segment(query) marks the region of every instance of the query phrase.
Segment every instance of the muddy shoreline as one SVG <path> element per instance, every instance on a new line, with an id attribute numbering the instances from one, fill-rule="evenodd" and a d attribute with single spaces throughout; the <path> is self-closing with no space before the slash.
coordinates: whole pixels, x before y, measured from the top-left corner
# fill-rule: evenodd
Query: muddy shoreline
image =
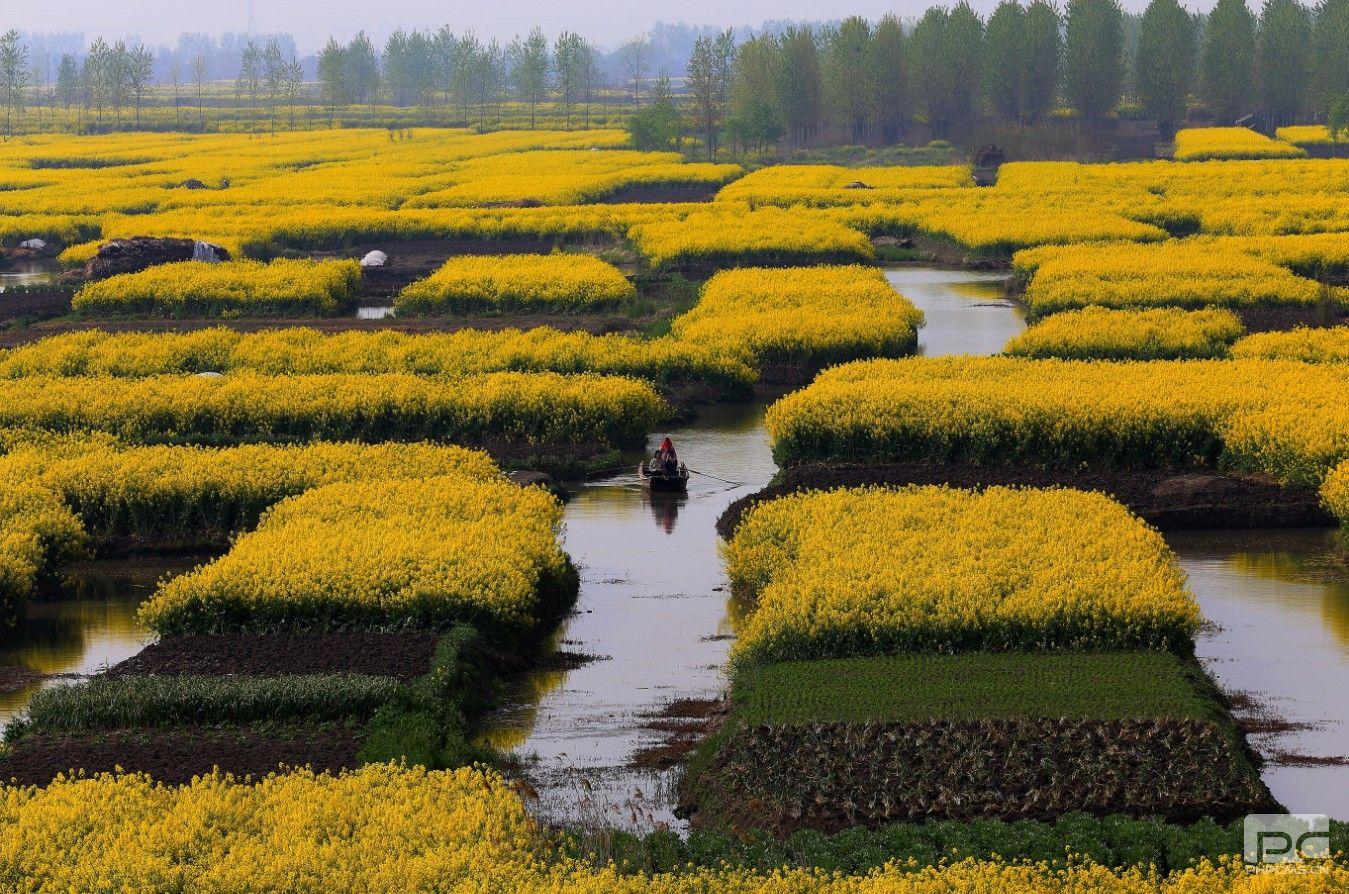
<path id="1" fill-rule="evenodd" d="M 984 466 L 960 462 L 938 463 L 914 461 L 888 464 L 811 463 L 787 468 L 767 488 L 733 502 L 717 521 L 717 531 L 724 537 L 730 537 L 743 514 L 758 503 L 804 490 L 861 486 L 944 485 L 975 489 L 988 486 L 1065 487 L 1106 493 L 1161 530 L 1237 529 L 1334 526 L 1335 522 L 1314 492 L 1287 490 L 1269 478 L 1205 470 L 1120 470 L 1114 471 L 1050 469 L 1024 466 Z"/>

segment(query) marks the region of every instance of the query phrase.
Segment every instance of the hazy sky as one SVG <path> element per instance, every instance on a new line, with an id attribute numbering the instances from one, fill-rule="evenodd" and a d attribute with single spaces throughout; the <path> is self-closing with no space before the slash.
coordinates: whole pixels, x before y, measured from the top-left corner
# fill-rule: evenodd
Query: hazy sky
<path id="1" fill-rule="evenodd" d="M 602 45 L 611 46 L 645 30 L 658 20 L 717 25 L 757 25 L 768 19 L 828 20 L 858 13 L 873 19 L 892 11 L 904 17 L 921 13 L 931 0 L 904 0 L 900 3 L 869 0 L 691 0 L 675 3 L 652 0 L 590 0 L 564 3 L 535 0 L 477 0 L 449 3 L 409 0 L 254 0 L 257 32 L 292 32 L 302 52 L 312 52 L 331 34 L 344 39 L 363 28 L 379 37 L 397 28 L 426 28 L 448 23 L 455 31 L 474 29 L 480 36 L 505 38 L 539 24 L 551 36 L 564 29 L 573 29 Z M 0 29 L 15 28 L 28 31 L 76 30 L 112 38 L 134 35 L 151 44 L 174 42 L 181 31 L 210 32 L 245 31 L 248 21 L 248 0 L 0 0 Z M 997 0 L 973 0 L 974 7 L 986 13 Z M 1126 7 L 1135 8 L 1147 0 L 1125 0 Z"/>

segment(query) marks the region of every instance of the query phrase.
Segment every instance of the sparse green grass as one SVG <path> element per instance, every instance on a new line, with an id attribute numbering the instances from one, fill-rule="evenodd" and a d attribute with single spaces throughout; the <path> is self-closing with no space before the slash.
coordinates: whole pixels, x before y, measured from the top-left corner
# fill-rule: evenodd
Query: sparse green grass
<path id="1" fill-rule="evenodd" d="M 747 669 L 736 677 L 732 693 L 736 718 L 746 723 L 873 722 L 1032 717 L 1074 717 L 1100 719 L 1155 717 L 1211 719 L 1214 703 L 1195 686 L 1194 671 L 1173 654 L 1161 652 L 1113 652 L 1109 653 L 976 653 L 957 655 L 924 655 L 785 662 Z"/>

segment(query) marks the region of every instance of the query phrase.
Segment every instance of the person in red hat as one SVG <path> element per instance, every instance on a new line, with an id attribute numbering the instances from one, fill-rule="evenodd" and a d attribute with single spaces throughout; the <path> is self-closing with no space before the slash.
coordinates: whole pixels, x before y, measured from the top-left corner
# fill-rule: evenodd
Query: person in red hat
<path id="1" fill-rule="evenodd" d="M 656 457 L 662 469 L 668 473 L 675 473 L 678 469 L 678 464 L 677 455 L 671 439 L 668 437 L 664 438 L 656 452 Z"/>

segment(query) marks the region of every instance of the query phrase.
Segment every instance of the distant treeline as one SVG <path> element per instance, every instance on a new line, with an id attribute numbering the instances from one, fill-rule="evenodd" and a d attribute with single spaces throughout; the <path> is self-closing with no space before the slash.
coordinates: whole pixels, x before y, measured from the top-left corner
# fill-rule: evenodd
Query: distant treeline
<path id="1" fill-rule="evenodd" d="M 146 101 L 166 104 L 195 106 L 198 127 L 207 127 L 206 106 L 225 104 L 276 123 L 278 107 L 317 103 L 333 121 L 338 108 L 378 104 L 425 109 L 424 121 L 503 127 L 503 108 L 512 102 L 511 126 L 541 126 L 539 112 L 547 105 L 546 126 L 586 126 L 596 99 L 638 107 L 630 127 L 639 146 L 677 146 L 684 132 L 696 133 L 710 155 L 727 141 L 741 148 L 899 141 L 919 123 L 929 137 L 960 137 L 984 120 L 1021 126 L 1070 117 L 1096 123 L 1115 115 L 1155 119 L 1164 135 L 1192 114 L 1225 123 L 1253 113 L 1267 128 L 1344 112 L 1349 98 L 1349 0 L 1323 0 L 1314 8 L 1292 0 L 1266 0 L 1257 17 L 1244 0 L 1220 0 L 1208 15 L 1191 14 L 1176 0 L 1152 0 L 1141 16 L 1125 13 L 1118 0 L 1070 0 L 1063 11 L 1049 0 L 1004 0 L 986 20 L 963 0 L 953 8 L 931 7 L 916 21 L 851 19 L 818 24 L 767 23 L 759 30 L 724 31 L 663 25 L 606 53 L 574 31 L 550 39 L 538 28 L 505 44 L 450 29 L 394 31 L 380 47 L 363 32 L 344 45 L 332 39 L 313 60 L 299 60 L 287 35 L 252 40 L 229 34 L 220 42 L 185 34 L 166 69 L 145 47 L 96 40 L 83 52 L 63 52 L 50 73 L 52 46 L 74 49 L 71 35 L 49 36 L 40 60 L 17 31 L 0 37 L 0 92 L 6 134 L 13 132 L 28 106 L 71 109 L 101 125 L 134 126 Z M 237 53 L 237 73 L 227 85 L 214 76 Z M 667 65 L 687 50 L 687 70 L 671 72 Z"/>
<path id="2" fill-rule="evenodd" d="M 1220 0 L 1208 16 L 1192 15 L 1175 0 L 1152 0 L 1140 16 L 1127 15 L 1116 0 L 1070 0 L 1063 12 L 1046 0 L 1035 0 L 1027 6 L 1004 0 L 985 21 L 966 1 L 951 8 L 933 7 L 913 24 L 886 17 L 874 26 L 858 16 L 821 31 L 802 27 L 736 44 L 729 33 L 698 39 L 686 78 L 687 112 L 708 147 L 728 138 L 741 145 L 810 144 L 826 129 L 835 141 L 898 140 L 919 119 L 933 137 L 947 137 L 965 132 L 973 122 L 990 118 L 1010 124 L 1033 124 L 1051 116 L 1067 115 L 1095 123 L 1121 112 L 1158 121 L 1164 134 L 1193 111 L 1226 124 L 1253 113 L 1269 128 L 1323 115 L 1349 95 L 1349 0 L 1325 0 L 1313 10 L 1293 0 L 1266 0 L 1258 18 L 1243 0 Z"/>

